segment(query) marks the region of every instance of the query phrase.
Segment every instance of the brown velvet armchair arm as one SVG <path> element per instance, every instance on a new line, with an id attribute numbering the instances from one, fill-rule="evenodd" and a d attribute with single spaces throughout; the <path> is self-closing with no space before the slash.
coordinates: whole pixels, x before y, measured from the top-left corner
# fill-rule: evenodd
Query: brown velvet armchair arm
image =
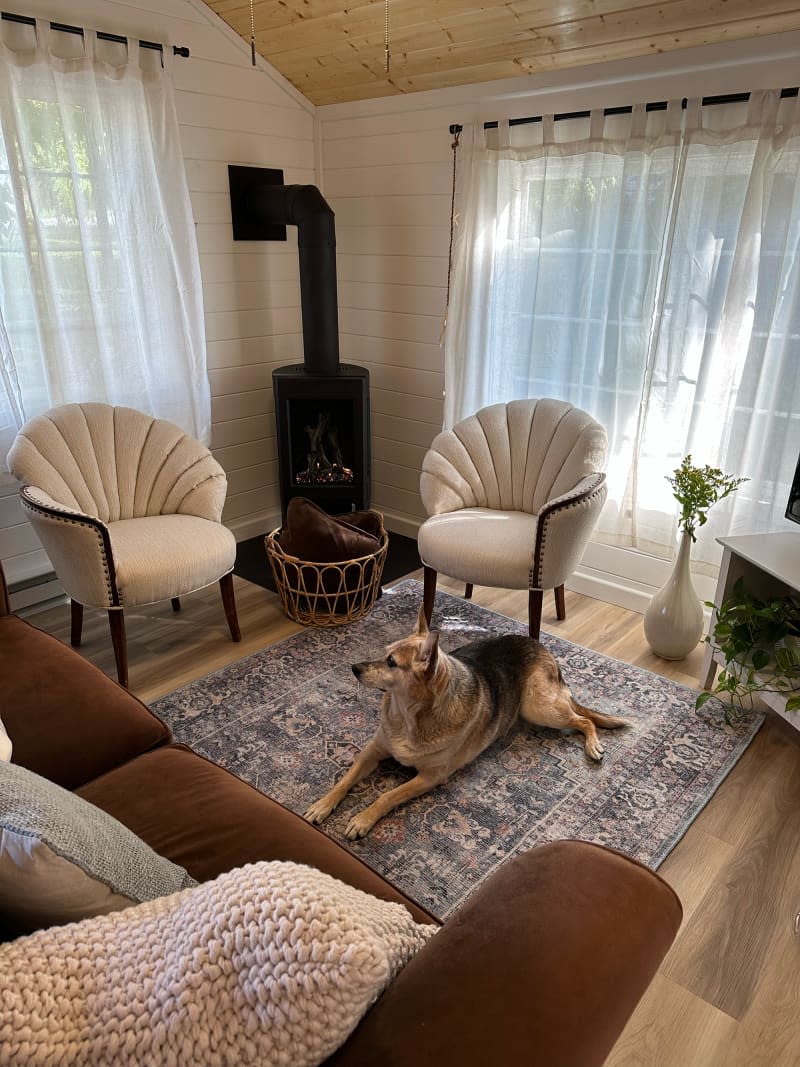
<path id="1" fill-rule="evenodd" d="M 620 853 L 578 840 L 547 843 L 503 864 L 405 967 L 341 1049 L 325 1063 L 327 1067 L 518 1067 L 599 1067 L 606 1058 L 676 935 L 683 913 L 675 892 L 654 872 Z"/>

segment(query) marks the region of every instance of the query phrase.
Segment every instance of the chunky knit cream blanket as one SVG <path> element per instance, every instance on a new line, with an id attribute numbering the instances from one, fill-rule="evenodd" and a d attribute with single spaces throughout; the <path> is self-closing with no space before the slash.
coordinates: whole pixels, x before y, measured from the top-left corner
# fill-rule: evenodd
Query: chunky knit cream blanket
<path id="1" fill-rule="evenodd" d="M 27 1067 L 55 1064 L 106 1067 L 302 1067 L 320 1063 L 343 1042 L 373 1001 L 437 927 L 417 925 L 403 906 L 378 900 L 311 868 L 288 862 L 255 863 L 227 873 L 210 882 L 112 914 L 46 929 L 0 947 L 0 1064 Z"/>

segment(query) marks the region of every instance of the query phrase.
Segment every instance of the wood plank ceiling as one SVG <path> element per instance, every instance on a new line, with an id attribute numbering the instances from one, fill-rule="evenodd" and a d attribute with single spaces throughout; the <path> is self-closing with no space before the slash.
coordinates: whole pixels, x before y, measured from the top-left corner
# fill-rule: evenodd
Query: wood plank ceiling
<path id="1" fill-rule="evenodd" d="M 513 77 L 552 70 L 800 29 L 800 8 L 795 0 L 663 0 L 659 4 L 638 0 L 452 0 L 388 0 L 389 73 L 385 68 L 386 0 L 254 0 L 256 50 L 316 105 L 373 98 Z M 207 5 L 250 42 L 250 0 L 204 0 Z"/>

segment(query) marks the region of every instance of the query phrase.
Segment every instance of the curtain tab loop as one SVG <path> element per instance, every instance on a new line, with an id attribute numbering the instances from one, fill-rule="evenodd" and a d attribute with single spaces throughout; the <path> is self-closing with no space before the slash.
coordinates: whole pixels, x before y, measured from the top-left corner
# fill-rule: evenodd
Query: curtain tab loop
<path id="1" fill-rule="evenodd" d="M 681 129 L 683 121 L 682 100 L 670 100 L 667 104 L 666 126 L 668 134 L 679 133 Z"/>
<path id="2" fill-rule="evenodd" d="M 747 126 L 774 126 L 780 102 L 780 90 L 756 90 L 751 92 L 748 103 Z"/>
<path id="3" fill-rule="evenodd" d="M 605 116 L 602 108 L 591 109 L 590 115 L 589 134 L 590 140 L 595 141 L 602 140 L 604 131 Z"/>
<path id="4" fill-rule="evenodd" d="M 700 129 L 702 126 L 701 101 L 699 98 L 691 98 L 686 101 L 685 115 L 686 113 L 685 124 L 685 129 L 687 133 Z"/>
<path id="5" fill-rule="evenodd" d="M 38 50 L 46 54 L 50 54 L 52 40 L 50 23 L 49 19 L 36 18 L 35 23 L 36 46 Z"/>
<path id="6" fill-rule="evenodd" d="M 641 103 L 633 106 L 631 122 L 631 136 L 634 138 L 641 138 L 645 136 L 647 120 L 647 112 L 645 104 Z"/>
<path id="7" fill-rule="evenodd" d="M 755 90 L 750 92 L 748 103 L 746 122 L 748 126 L 756 126 L 761 123 L 764 109 L 765 93 L 763 90 Z"/>
<path id="8" fill-rule="evenodd" d="M 543 145 L 551 145 L 555 143 L 554 128 L 554 115 L 544 115 L 542 118 L 542 127 Z"/>
<path id="9" fill-rule="evenodd" d="M 89 29 L 85 29 L 83 35 L 85 58 L 93 63 L 98 59 L 98 41 L 96 31 Z"/>

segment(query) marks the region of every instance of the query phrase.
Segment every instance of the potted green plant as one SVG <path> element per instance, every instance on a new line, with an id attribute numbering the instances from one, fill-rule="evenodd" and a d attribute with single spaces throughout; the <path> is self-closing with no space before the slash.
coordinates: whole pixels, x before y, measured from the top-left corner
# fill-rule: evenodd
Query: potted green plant
<path id="1" fill-rule="evenodd" d="M 705 640 L 712 645 L 715 659 L 723 663 L 713 690 L 700 694 L 695 704 L 699 708 L 712 697 L 727 698 L 741 707 L 746 699 L 756 694 L 776 693 L 786 697 L 786 711 L 800 710 L 800 627 L 800 597 L 789 594 L 762 600 L 747 592 L 742 577 L 735 584 L 729 597 L 720 605 L 708 604 L 716 613 L 715 625 Z"/>
<path id="2" fill-rule="evenodd" d="M 726 474 L 720 469 L 706 465 L 701 467 L 693 464 L 691 455 L 687 455 L 667 479 L 681 509 L 677 524 L 682 537 L 672 573 L 665 584 L 653 597 L 645 613 L 644 624 L 645 635 L 653 651 L 662 658 L 671 660 L 682 659 L 697 645 L 703 630 L 703 606 L 691 582 L 690 565 L 691 544 L 696 540 L 696 529 L 707 522 L 708 512 L 712 506 L 732 493 L 747 479 Z"/>

